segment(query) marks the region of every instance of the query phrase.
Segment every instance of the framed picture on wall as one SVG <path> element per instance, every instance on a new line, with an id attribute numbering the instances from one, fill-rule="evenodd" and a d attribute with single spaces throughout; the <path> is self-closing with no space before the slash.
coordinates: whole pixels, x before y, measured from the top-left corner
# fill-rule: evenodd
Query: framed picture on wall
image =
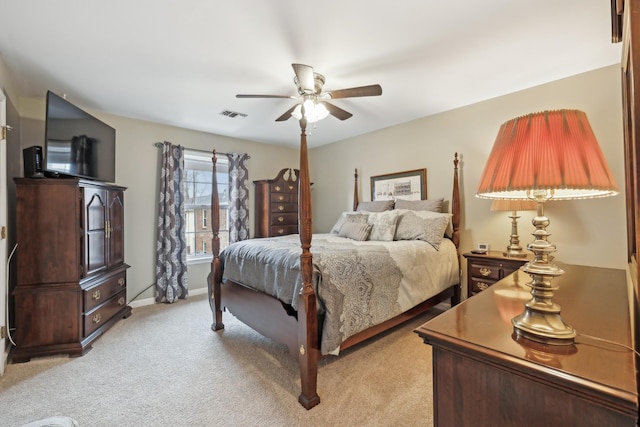
<path id="1" fill-rule="evenodd" d="M 407 200 L 423 200 L 427 198 L 426 189 L 426 169 L 417 169 L 408 171 L 375 176 L 371 176 L 371 200 L 393 200 L 400 198 Z"/>

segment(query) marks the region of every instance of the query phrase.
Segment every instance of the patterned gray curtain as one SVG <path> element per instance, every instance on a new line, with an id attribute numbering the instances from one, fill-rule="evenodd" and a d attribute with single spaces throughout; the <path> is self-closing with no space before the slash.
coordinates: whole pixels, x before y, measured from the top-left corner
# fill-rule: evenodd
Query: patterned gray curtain
<path id="1" fill-rule="evenodd" d="M 246 163 L 249 158 L 248 154 L 240 153 L 231 153 L 227 155 L 229 163 L 229 207 L 228 211 L 229 221 L 229 243 L 245 240 L 249 238 L 249 199 L 248 176 L 248 171 Z"/>
<path id="2" fill-rule="evenodd" d="M 164 142 L 163 148 L 160 181 L 156 276 L 156 302 L 172 303 L 176 301 L 187 297 L 187 247 L 184 218 L 185 209 L 183 173 L 184 169 L 184 150 L 182 146 Z"/>

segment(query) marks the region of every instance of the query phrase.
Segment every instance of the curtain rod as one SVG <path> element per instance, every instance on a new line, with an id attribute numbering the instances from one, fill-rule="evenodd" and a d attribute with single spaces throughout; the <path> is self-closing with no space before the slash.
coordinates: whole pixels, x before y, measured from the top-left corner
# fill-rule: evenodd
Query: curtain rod
<path id="1" fill-rule="evenodd" d="M 185 150 L 193 151 L 198 152 L 204 153 L 211 154 L 213 150 L 211 151 L 196 149 L 185 147 Z M 155 144 L 154 142 L 154 146 L 158 148 L 163 148 L 164 144 L 160 142 L 156 142 Z M 216 150 L 216 155 L 226 155 L 230 153 L 221 152 Z M 252 158 L 248 155 L 247 156 L 247 160 L 248 159 Z"/>

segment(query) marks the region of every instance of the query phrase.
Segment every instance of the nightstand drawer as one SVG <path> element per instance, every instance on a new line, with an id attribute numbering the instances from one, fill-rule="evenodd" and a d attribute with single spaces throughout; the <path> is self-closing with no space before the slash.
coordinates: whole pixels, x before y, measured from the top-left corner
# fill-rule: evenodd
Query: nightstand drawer
<path id="1" fill-rule="evenodd" d="M 531 256 L 520 258 L 513 258 L 504 256 L 501 252 L 491 251 L 485 254 L 466 253 L 462 255 L 467 259 L 467 283 L 468 297 L 476 294 L 486 289 L 492 285 L 515 271 L 531 259 Z"/>
<path id="2" fill-rule="evenodd" d="M 494 282 L 500 279 L 500 265 L 491 265 L 475 263 L 470 263 L 469 268 L 469 273 L 471 277 L 485 279 Z"/>
<path id="3" fill-rule="evenodd" d="M 475 277 L 471 277 L 471 279 L 469 285 L 470 288 L 472 293 L 477 293 L 485 290 L 496 282 L 496 280 L 492 280 L 482 279 Z"/>

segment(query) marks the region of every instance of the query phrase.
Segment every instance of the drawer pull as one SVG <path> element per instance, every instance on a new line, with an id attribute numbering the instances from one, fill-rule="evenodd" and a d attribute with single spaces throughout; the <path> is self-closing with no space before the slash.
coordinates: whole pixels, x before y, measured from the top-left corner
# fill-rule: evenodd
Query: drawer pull
<path id="1" fill-rule="evenodd" d="M 489 284 L 482 282 L 477 282 L 477 288 L 481 290 L 486 290 L 489 286 Z"/>
<path id="2" fill-rule="evenodd" d="M 293 185 L 289 185 L 289 190 L 293 190 L 295 187 Z"/>
<path id="3" fill-rule="evenodd" d="M 479 271 L 482 276 L 489 276 L 492 272 L 492 270 L 488 268 L 483 268 L 485 267 L 481 268 L 480 267 Z"/>
<path id="4" fill-rule="evenodd" d="M 279 201 L 284 201 L 284 196 L 282 195 L 281 194 L 278 198 Z"/>
<path id="5" fill-rule="evenodd" d="M 283 205 L 279 205 L 278 208 L 279 211 L 283 211 L 285 209 Z"/>
<path id="6" fill-rule="evenodd" d="M 100 323 L 101 319 L 101 314 L 99 313 L 97 313 L 93 316 L 92 320 L 94 324 Z"/>
<path id="7" fill-rule="evenodd" d="M 101 294 L 100 290 L 97 290 L 92 293 L 92 298 L 95 300 L 99 300 L 101 298 Z"/>
<path id="8" fill-rule="evenodd" d="M 281 187 L 279 186 L 275 186 L 274 189 L 276 191 L 281 191 Z"/>
<path id="9" fill-rule="evenodd" d="M 284 234 L 284 229 L 281 229 L 277 230 L 277 233 L 280 234 Z"/>
<path id="10" fill-rule="evenodd" d="M 124 286 L 125 284 L 125 280 L 124 278 L 120 278 L 118 279 L 118 283 L 120 286 Z"/>
<path id="11" fill-rule="evenodd" d="M 276 219 L 280 222 L 284 222 L 284 217 L 281 216 Z"/>
<path id="12" fill-rule="evenodd" d="M 125 303 L 125 299 L 124 297 L 120 297 L 117 302 L 119 306 L 123 306 Z"/>

